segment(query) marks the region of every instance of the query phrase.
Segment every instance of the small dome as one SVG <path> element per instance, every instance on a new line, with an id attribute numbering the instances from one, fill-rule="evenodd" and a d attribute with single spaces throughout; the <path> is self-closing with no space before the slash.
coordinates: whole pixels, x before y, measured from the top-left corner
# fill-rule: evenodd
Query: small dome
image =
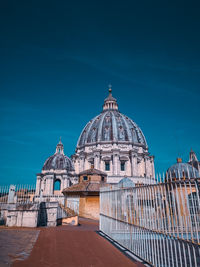
<path id="1" fill-rule="evenodd" d="M 73 163 L 72 163 L 71 159 L 67 157 L 64 153 L 64 149 L 63 145 L 60 141 L 56 148 L 56 150 L 55 154 L 51 156 L 46 160 L 42 169 L 43 170 L 52 170 L 50 169 L 57 170 L 61 170 L 74 171 Z"/>
<path id="2" fill-rule="evenodd" d="M 181 178 L 195 178 L 199 177 L 199 173 L 198 170 L 189 164 L 187 163 L 182 163 L 182 161 L 179 157 L 179 159 L 177 159 L 177 163 L 171 166 L 167 171 L 168 178 L 169 177 L 178 179 Z"/>
<path id="3" fill-rule="evenodd" d="M 125 177 L 119 181 L 118 186 L 118 187 L 122 187 L 126 188 L 131 187 L 135 187 L 135 185 L 131 179 L 127 177 Z"/>

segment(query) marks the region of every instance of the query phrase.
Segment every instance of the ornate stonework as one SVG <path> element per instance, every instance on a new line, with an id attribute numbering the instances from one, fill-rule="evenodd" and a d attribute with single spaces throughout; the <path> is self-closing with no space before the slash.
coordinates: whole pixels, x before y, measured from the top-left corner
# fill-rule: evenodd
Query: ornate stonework
<path id="1" fill-rule="evenodd" d="M 129 177 L 136 183 L 155 183 L 154 162 L 154 157 L 149 154 L 147 143 L 142 131 L 135 122 L 123 114 L 119 112 L 117 101 L 112 95 L 112 91 L 109 87 L 109 96 L 105 99 L 102 113 L 98 115 L 87 123 L 80 136 L 77 145 L 76 152 L 72 157 L 76 173 L 78 174 L 83 171 L 90 168 L 93 163 L 95 168 L 106 172 L 108 176 L 107 183 L 118 183 L 125 176 Z"/>

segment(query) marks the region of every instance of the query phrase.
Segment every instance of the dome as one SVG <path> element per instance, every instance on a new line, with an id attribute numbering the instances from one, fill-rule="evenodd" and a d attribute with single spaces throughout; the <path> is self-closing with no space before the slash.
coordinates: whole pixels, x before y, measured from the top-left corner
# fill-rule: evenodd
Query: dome
<path id="1" fill-rule="evenodd" d="M 81 134 L 77 143 L 77 147 L 81 147 L 88 144 L 95 143 L 121 142 L 124 143 L 124 142 L 133 144 L 141 146 L 147 148 L 147 144 L 144 136 L 141 130 L 135 122 L 128 117 L 123 114 L 119 112 L 117 103 L 116 99 L 112 97 L 111 90 L 109 88 L 109 96 L 105 99 L 102 113 L 97 116 L 88 122 Z"/>
<path id="2" fill-rule="evenodd" d="M 55 154 L 49 157 L 45 162 L 43 166 L 42 170 L 52 170 L 50 169 L 57 170 L 61 170 L 74 171 L 73 163 L 72 163 L 71 159 L 67 157 L 64 153 L 63 145 L 60 141 L 56 148 L 56 150 Z"/>
<path id="3" fill-rule="evenodd" d="M 135 187 L 135 185 L 131 179 L 127 177 L 125 177 L 119 181 L 118 186 L 119 187 L 126 188 L 131 187 Z"/>
<path id="4" fill-rule="evenodd" d="M 173 165 L 167 170 L 167 174 L 170 179 L 170 177 L 178 179 L 181 178 L 194 178 L 199 177 L 199 173 L 198 170 L 189 164 L 187 163 L 182 163 L 182 161 L 179 157 L 177 160 L 177 163 Z"/>

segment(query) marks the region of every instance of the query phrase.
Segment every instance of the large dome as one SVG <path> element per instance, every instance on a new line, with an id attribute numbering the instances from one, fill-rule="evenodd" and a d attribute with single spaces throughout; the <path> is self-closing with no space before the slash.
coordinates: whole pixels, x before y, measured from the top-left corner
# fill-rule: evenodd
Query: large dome
<path id="1" fill-rule="evenodd" d="M 55 154 L 49 157 L 45 162 L 43 166 L 42 170 L 46 171 L 47 170 L 61 170 L 74 171 L 73 163 L 72 162 L 70 158 L 69 158 L 64 154 L 63 145 L 60 141 L 56 148 L 56 150 Z"/>
<path id="2" fill-rule="evenodd" d="M 146 141 L 142 131 L 134 121 L 119 111 L 117 101 L 112 95 L 112 91 L 109 85 L 109 95 L 104 101 L 102 112 L 87 123 L 82 132 L 77 143 L 76 152 L 72 157 L 76 174 L 89 169 L 93 164 L 94 168 L 107 173 L 107 182 L 113 184 L 117 183 L 126 176 L 132 179 L 134 183 L 155 183 L 154 161 L 154 157 L 150 155 Z"/>
<path id="3" fill-rule="evenodd" d="M 83 130 L 78 140 L 77 147 L 81 147 L 88 144 L 95 143 L 121 142 L 124 143 L 124 142 L 129 143 L 136 145 L 142 146 L 147 149 L 147 144 L 144 136 L 141 130 L 135 122 L 126 116 L 119 112 L 117 103 L 116 99 L 112 97 L 111 90 L 110 91 L 109 96 L 105 99 L 102 113 L 91 120 L 87 124 Z"/>

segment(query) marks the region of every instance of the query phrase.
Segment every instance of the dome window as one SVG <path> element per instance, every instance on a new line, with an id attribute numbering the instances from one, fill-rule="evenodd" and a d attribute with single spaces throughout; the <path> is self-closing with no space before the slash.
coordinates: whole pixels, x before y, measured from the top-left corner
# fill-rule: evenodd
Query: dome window
<path id="1" fill-rule="evenodd" d="M 88 180 L 88 177 L 87 176 L 83 176 L 83 180 L 86 181 Z"/>
<path id="2" fill-rule="evenodd" d="M 105 140 L 109 140 L 109 134 L 110 136 L 109 127 L 107 126 L 105 127 L 104 138 Z"/>
<path id="3" fill-rule="evenodd" d="M 106 122 L 110 122 L 110 116 L 106 116 Z"/>
<path id="4" fill-rule="evenodd" d="M 125 136 L 124 130 L 122 126 L 120 126 L 119 129 L 119 140 L 124 140 Z"/>
<path id="5" fill-rule="evenodd" d="M 125 161 L 121 161 L 121 171 L 125 171 Z"/>
<path id="6" fill-rule="evenodd" d="M 110 162 L 109 161 L 105 161 L 105 171 L 110 171 Z"/>

